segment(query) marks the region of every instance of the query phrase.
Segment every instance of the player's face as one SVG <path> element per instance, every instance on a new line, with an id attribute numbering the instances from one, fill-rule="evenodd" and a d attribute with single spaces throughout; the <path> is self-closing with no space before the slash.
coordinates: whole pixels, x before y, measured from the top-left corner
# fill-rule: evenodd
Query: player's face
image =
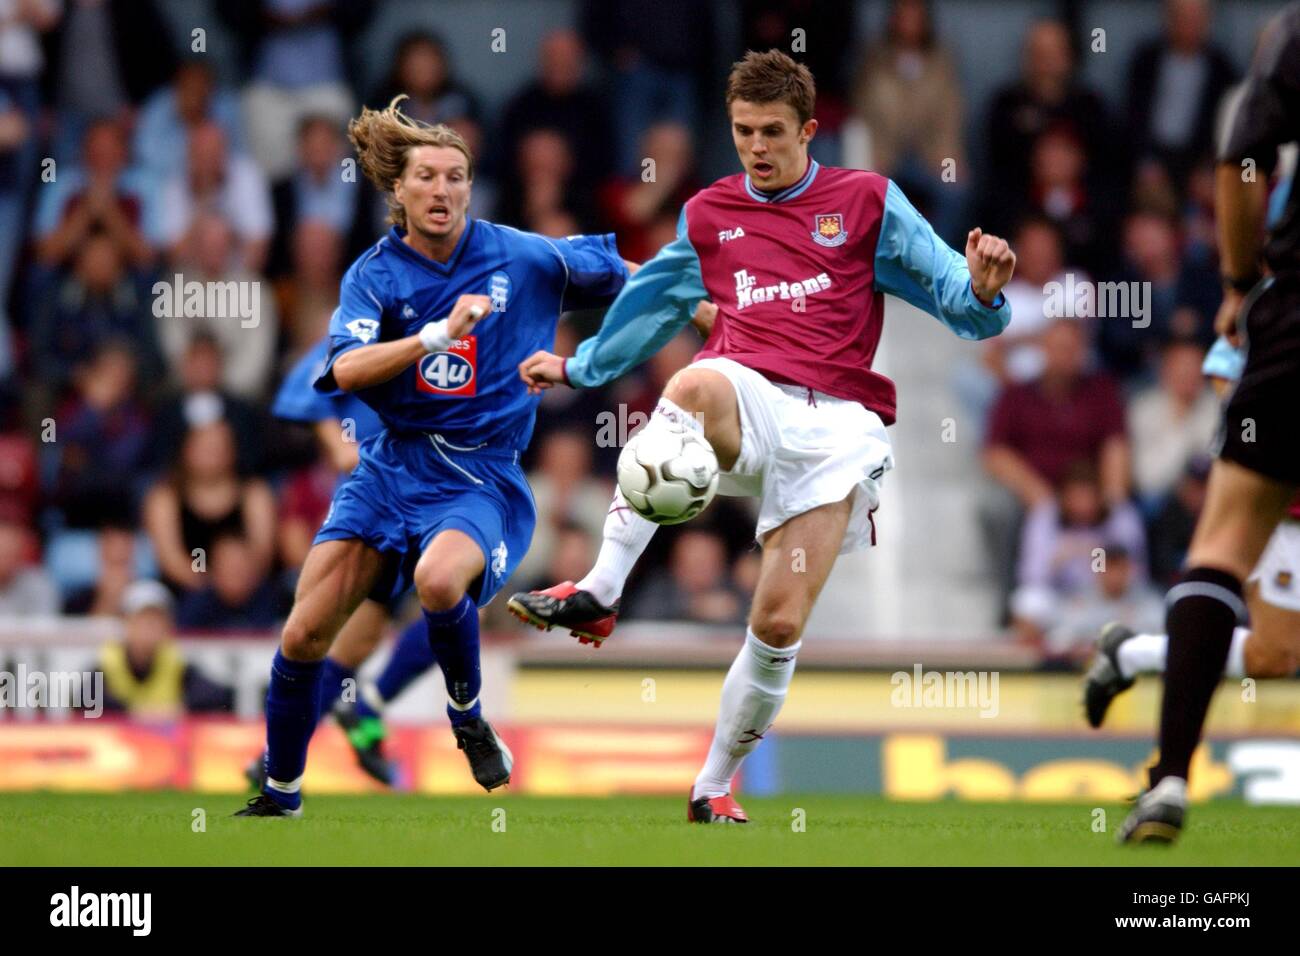
<path id="1" fill-rule="evenodd" d="M 470 198 L 471 185 L 466 157 L 455 147 L 418 146 L 410 150 L 402 177 L 395 183 L 395 197 L 405 210 L 408 230 L 419 233 L 431 240 L 438 241 L 458 236 L 464 225 Z"/>
<path id="2" fill-rule="evenodd" d="M 812 119 L 801 125 L 794 107 L 786 103 L 752 103 L 742 100 L 736 100 L 731 103 L 730 112 L 733 140 L 743 167 L 756 187 L 767 191 L 778 190 L 797 182 L 806 170 L 808 144 L 817 129 L 817 121 Z"/>

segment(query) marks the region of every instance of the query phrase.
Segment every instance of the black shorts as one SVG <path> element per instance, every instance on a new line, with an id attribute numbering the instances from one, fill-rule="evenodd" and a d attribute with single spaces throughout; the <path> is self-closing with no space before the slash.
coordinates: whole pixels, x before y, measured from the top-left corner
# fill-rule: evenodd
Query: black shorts
<path id="1" fill-rule="evenodd" d="M 1276 276 L 1264 291 L 1254 290 L 1244 306 L 1242 320 L 1247 343 L 1247 357 L 1242 376 L 1226 403 L 1219 457 L 1231 461 L 1273 480 L 1300 485 L 1300 274 L 1292 273 Z"/>

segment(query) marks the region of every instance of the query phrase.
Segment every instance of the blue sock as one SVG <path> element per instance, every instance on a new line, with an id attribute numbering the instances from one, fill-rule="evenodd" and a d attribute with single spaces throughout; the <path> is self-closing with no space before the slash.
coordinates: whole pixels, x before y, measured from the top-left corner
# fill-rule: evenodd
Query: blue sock
<path id="1" fill-rule="evenodd" d="M 356 680 L 356 671 L 327 657 L 322 663 L 320 682 L 321 686 L 318 720 L 326 715 L 342 695 L 343 682 L 348 679 Z"/>
<path id="2" fill-rule="evenodd" d="M 406 627 L 398 637 L 387 663 L 375 683 L 375 687 L 382 701 L 386 703 L 393 700 L 435 664 L 436 660 L 430 644 L 429 625 L 425 620 L 416 620 Z M 355 713 L 366 718 L 379 716 L 362 695 L 358 695 Z"/>
<path id="3" fill-rule="evenodd" d="M 268 780 L 263 792 L 288 809 L 296 809 L 301 803 L 300 786 L 306 760 L 308 745 L 316 725 L 320 706 L 322 662 L 300 662 L 287 659 L 277 650 L 272 666 L 266 704 L 267 734 L 266 764 Z M 276 789 L 270 781 L 276 781 L 292 789 Z"/>
<path id="4" fill-rule="evenodd" d="M 442 668 L 449 699 L 447 711 L 453 727 L 478 718 L 481 713 L 478 697 L 481 687 L 481 672 L 479 652 L 479 625 L 476 604 L 466 595 L 453 609 L 440 612 L 424 611 L 429 643 L 433 654 Z"/>

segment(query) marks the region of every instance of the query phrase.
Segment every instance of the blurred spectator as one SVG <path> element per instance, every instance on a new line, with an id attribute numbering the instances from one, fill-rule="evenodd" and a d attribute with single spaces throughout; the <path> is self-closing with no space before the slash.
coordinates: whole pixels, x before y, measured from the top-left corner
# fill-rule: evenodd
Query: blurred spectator
<path id="1" fill-rule="evenodd" d="M 121 608 L 125 631 L 123 639 L 104 645 L 94 670 L 104 674 L 104 711 L 124 713 L 137 720 L 170 720 L 187 713 L 219 712 L 233 710 L 233 691 L 207 678 L 193 665 L 185 661 L 173 635 L 173 601 L 166 588 L 154 580 L 140 580 L 133 582 L 125 592 Z"/>
<path id="2" fill-rule="evenodd" d="M 0 83 L 0 385 L 5 384 L 14 371 L 14 358 L 8 308 L 13 272 L 22 243 L 24 220 L 26 177 L 22 168 L 22 159 L 33 133 L 31 125 L 16 101 Z"/>
<path id="3" fill-rule="evenodd" d="M 311 116 L 304 119 L 300 126 L 298 140 L 298 166 L 292 175 L 275 183 L 272 188 L 275 223 L 275 232 L 267 272 L 272 279 L 290 273 L 294 264 L 293 246 L 298 228 L 309 223 L 330 230 L 337 252 L 325 256 L 325 273 L 337 293 L 338 265 L 342 258 L 353 259 L 374 241 L 365 227 L 362 205 L 365 192 L 354 179 L 344 179 L 342 162 L 349 154 L 341 128 L 328 117 Z M 298 258 L 300 262 L 315 260 L 315 256 Z"/>
<path id="4" fill-rule="evenodd" d="M 136 124 L 132 145 L 133 161 L 146 173 L 153 189 L 159 188 L 177 169 L 184 167 L 187 157 L 190 131 L 204 122 L 212 122 L 220 127 L 230 148 L 238 153 L 246 149 L 238 100 L 234 93 L 217 87 L 217 79 L 206 57 L 195 56 L 181 63 L 172 77 L 170 84 L 158 90 L 143 104 Z"/>
<path id="5" fill-rule="evenodd" d="M 16 425 L 18 402 L 0 398 L 0 517 L 30 527 L 34 524 L 39 493 L 37 446 L 33 438 Z"/>
<path id="6" fill-rule="evenodd" d="M 703 530 L 687 529 L 676 537 L 667 569 L 652 572 L 635 594 L 626 613 L 627 618 L 651 618 L 656 620 L 683 621 L 723 625 L 743 625 L 747 615 L 745 596 L 729 579 L 725 542 L 719 535 Z"/>
<path id="7" fill-rule="evenodd" d="M 577 581 L 587 574 L 595 561 L 599 538 L 593 536 L 589 530 L 572 521 L 563 521 L 556 526 L 544 570 L 525 584 L 524 589 L 544 589 L 563 581 Z"/>
<path id="8" fill-rule="evenodd" d="M 1049 129 L 1069 129 L 1086 152 L 1085 165 L 1109 187 L 1118 180 L 1111 173 L 1122 153 L 1110 133 L 1110 124 L 1100 95 L 1079 81 L 1070 33 L 1065 24 L 1054 20 L 1040 20 L 1031 25 L 1025 35 L 1020 78 L 997 92 L 988 111 L 989 176 L 985 201 L 994 222 L 1007 205 L 1025 207 L 1031 198 L 1026 191 L 1031 181 L 1030 164 L 1036 142 Z"/>
<path id="9" fill-rule="evenodd" d="M 1029 157 L 1029 174 L 1027 188 L 1012 194 L 1000 207 L 1014 222 L 1029 217 L 1045 218 L 1053 223 L 1062 234 L 1067 262 L 1081 266 L 1094 276 L 1106 273 L 1114 261 L 1111 216 L 1113 207 L 1107 194 L 1095 186 L 1084 145 L 1071 126 L 1062 124 L 1048 128 L 1034 140 Z"/>
<path id="10" fill-rule="evenodd" d="M 65 598 L 62 609 L 65 614 L 107 616 L 115 615 L 121 606 L 128 586 L 138 577 L 141 562 L 133 523 L 107 523 L 98 532 L 96 538 L 97 561 L 93 583 L 78 589 Z"/>
<path id="11" fill-rule="evenodd" d="M 586 49 L 579 35 L 570 29 L 555 29 L 546 34 L 540 43 L 537 76 L 509 100 L 501 117 L 498 147 L 505 167 L 518 154 L 518 138 L 536 128 L 554 129 L 564 135 L 576 157 L 576 174 L 582 182 L 598 182 L 610 173 L 613 165 L 612 142 L 609 130 L 608 105 L 596 87 L 585 82 Z"/>
<path id="12" fill-rule="evenodd" d="M 694 175 L 694 152 L 689 129 L 678 124 L 661 123 L 646 130 L 642 143 L 643 156 L 654 161 L 654 176 L 647 181 L 644 174 L 613 178 L 601 188 L 600 199 L 604 221 L 611 225 L 616 235 L 620 255 L 629 261 L 644 262 L 658 252 L 661 245 L 655 245 L 654 224 L 666 217 L 672 224 L 674 239 L 677 218 L 686 201 L 700 189 L 701 185 Z"/>
<path id="13" fill-rule="evenodd" d="M 677 122 L 698 133 L 700 83 L 709 73 L 716 41 L 713 18 L 713 4 L 684 0 L 585 0 L 582 10 L 581 30 L 589 48 L 599 56 L 613 75 L 611 113 L 613 118 L 617 171 L 628 174 L 638 171 L 641 158 L 637 154 L 641 133 L 648 125 L 663 121 Z"/>
<path id="14" fill-rule="evenodd" d="M 1171 216 L 1144 209 L 1130 214 L 1122 227 L 1124 265 L 1117 278 L 1139 290 L 1147 313 L 1139 317 L 1130 304 L 1132 315 L 1109 316 L 1099 323 L 1099 348 L 1108 368 L 1126 379 L 1155 367 L 1159 346 L 1172 336 L 1193 337 L 1208 346 L 1213 337 L 1212 324 L 1222 294 L 1215 270 L 1184 265 L 1176 220 Z"/>
<path id="15" fill-rule="evenodd" d="M 213 542 L 205 586 L 182 595 L 177 617 L 179 627 L 186 631 L 261 630 L 274 627 L 279 617 L 278 597 L 275 587 L 249 541 L 236 533 L 221 533 Z"/>
<path id="16" fill-rule="evenodd" d="M 1094 463 L 1082 460 L 1070 466 L 1055 495 L 1030 509 L 1025 522 L 1017 575 L 1017 588 L 1012 599 L 1013 624 L 1022 638 L 1038 640 L 1057 618 L 1064 600 L 1083 594 L 1091 587 L 1091 578 L 1107 565 L 1111 548 L 1117 545 L 1134 560 L 1133 579 L 1146 583 L 1145 534 L 1139 512 L 1127 501 L 1105 502 Z"/>
<path id="17" fill-rule="evenodd" d="M 1158 633 L 1164 630 L 1165 610 L 1163 596 L 1142 578 L 1141 569 L 1121 544 L 1108 542 L 1104 547 L 1105 555 L 1104 568 L 1090 576 L 1087 586 L 1078 594 L 1063 600 L 1055 621 L 1049 627 L 1044 649 L 1053 658 L 1081 659 L 1092 651 L 1102 627 L 1111 622 L 1118 622 L 1140 633 Z"/>
<path id="18" fill-rule="evenodd" d="M 181 315 L 174 307 L 161 314 L 155 309 L 157 334 L 170 367 L 175 370 L 191 340 L 200 333 L 218 342 L 223 359 L 221 388 L 243 399 L 258 400 L 265 394 L 274 365 L 279 325 L 275 298 L 269 283 L 241 264 L 235 254 L 235 238 L 228 222 L 217 214 L 204 213 L 195 218 L 175 263 L 185 288 L 186 307 Z M 189 283 L 200 283 L 205 290 L 202 314 L 195 315 L 189 305 Z M 174 297 L 176 275 L 164 283 L 163 296 Z M 220 298 L 209 293 L 214 288 L 221 291 Z"/>
<path id="19" fill-rule="evenodd" d="M 600 540 L 612 495 L 612 488 L 608 482 L 595 476 L 592 469 L 593 424 L 586 430 L 554 430 L 543 439 L 539 448 L 536 467 L 528 477 L 535 501 L 538 519 L 528 553 L 521 561 L 516 571 L 521 581 L 538 577 L 548 561 L 560 528 L 572 523 L 596 539 Z"/>
<path id="20" fill-rule="evenodd" d="M 919 0 L 892 0 L 884 38 L 868 48 L 854 88 L 854 108 L 871 132 L 871 168 L 895 181 L 932 222 L 937 233 L 952 245 L 963 246 L 967 170 L 963 131 L 963 94 L 951 55 L 937 43 L 927 4 Z"/>
<path id="21" fill-rule="evenodd" d="M 149 429 L 148 415 L 136 397 L 137 371 L 134 343 L 109 342 L 74 374 L 74 395 L 61 406 L 55 418 L 54 440 L 44 445 L 57 461 L 52 499 L 68 528 L 98 528 L 107 523 L 135 520 L 141 473 L 146 457 Z"/>
<path id="22" fill-rule="evenodd" d="M 287 478 L 280 490 L 276 548 L 279 561 L 291 579 L 295 579 L 305 560 L 316 533 L 323 524 L 342 471 L 322 456 L 314 464 L 296 471 Z M 343 474 L 350 472 L 349 467 Z"/>
<path id="23" fill-rule="evenodd" d="M 1087 273 L 1067 271 L 1060 233 L 1051 221 L 1041 217 L 1032 217 L 1020 223 L 1011 240 L 1017 255 L 1015 274 L 1002 291 L 1012 310 L 1010 323 L 1002 333 L 981 343 L 979 359 L 965 359 L 957 374 L 957 388 L 964 405 L 983 427 L 992 404 L 1004 386 L 1032 381 L 1042 373 L 1045 359 L 1042 342 L 1044 332 L 1058 316 L 1053 314 L 1057 304 L 1052 301 L 1054 291 L 1089 281 Z M 1078 303 L 1067 303 L 1075 319 L 1092 317 L 1079 314 Z"/>
<path id="24" fill-rule="evenodd" d="M 1141 500 L 1149 506 L 1158 506 L 1171 491 L 1193 457 L 1207 453 L 1219 424 L 1219 403 L 1201 371 L 1205 351 L 1195 340 L 1175 339 L 1165 344 L 1160 360 L 1158 384 L 1139 393 L 1129 404 L 1128 417 L 1133 454 L 1135 488 Z"/>
<path id="25" fill-rule="evenodd" d="M 59 613 L 59 595 L 56 587 L 39 564 L 33 563 L 32 559 L 35 548 L 31 532 L 25 526 L 0 515 L 0 617 L 35 617 L 53 615 Z"/>
<path id="26" fill-rule="evenodd" d="M 104 119 L 87 128 L 83 143 L 81 164 L 62 169 L 54 181 L 43 186 L 34 226 L 37 258 L 47 268 L 59 268 L 75 257 L 89 236 L 101 232 L 112 241 L 125 265 L 143 269 L 154 257 L 144 232 L 148 221 L 148 187 L 137 172 L 128 168 L 128 144 L 121 123 Z"/>
<path id="27" fill-rule="evenodd" d="M 34 321 L 32 331 L 33 366 L 40 377 L 40 386 L 47 398 L 39 404 L 45 409 L 60 397 L 79 368 L 108 342 L 127 342 L 145 382 L 155 382 L 163 367 L 147 296 L 140 279 L 125 270 L 119 246 L 103 231 L 88 235 L 77 249 L 73 272 L 49 289 Z"/>
<path id="28" fill-rule="evenodd" d="M 170 468 L 191 429 L 217 422 L 226 422 L 234 433 L 237 449 L 237 466 L 239 474 L 257 474 L 263 466 L 263 416 L 258 407 L 237 397 L 223 386 L 225 363 L 220 344 L 210 333 L 201 330 L 190 339 L 172 372 L 180 388 L 166 394 L 159 403 L 153 431 L 150 464 L 154 470 Z"/>
<path id="29" fill-rule="evenodd" d="M 403 94 L 410 97 L 400 105 L 402 112 L 414 119 L 433 125 L 465 117 L 477 119 L 479 113 L 475 97 L 453 75 L 449 56 L 443 40 L 432 32 L 420 31 L 407 34 L 400 39 L 392 59 L 393 67 L 385 83 L 371 99 L 371 107 L 382 110 L 396 95 Z"/>
<path id="30" fill-rule="evenodd" d="M 1209 0 L 1165 0 L 1165 34 L 1139 45 L 1129 64 L 1128 101 L 1130 135 L 1140 163 L 1157 162 L 1163 165 L 1176 183 L 1181 184 L 1195 159 L 1212 152 L 1215 115 L 1221 99 L 1236 78 L 1236 71 L 1227 55 L 1208 39 L 1212 13 Z"/>
<path id="31" fill-rule="evenodd" d="M 1044 366 L 1042 374 L 1031 382 L 1008 385 L 994 405 L 986 435 L 982 463 L 993 481 L 979 506 L 992 571 L 1008 594 L 1015 561 L 1023 512 L 1051 503 L 1071 464 L 1082 459 L 1098 469 L 1103 497 L 1107 505 L 1116 506 L 1128 500 L 1130 461 L 1123 408 L 1118 389 L 1106 374 L 1086 371 L 1087 349 L 1084 331 L 1078 319 L 1057 319 L 1042 335 Z"/>
<path id="32" fill-rule="evenodd" d="M 848 110 L 847 65 L 854 47 L 855 29 L 855 4 L 850 0 L 740 0 L 740 18 L 743 50 L 765 51 L 774 48 L 783 49 L 809 68 L 816 80 L 817 98 L 818 137 L 813 146 L 824 137 L 835 137 Z M 791 49 L 797 28 L 803 36 L 802 49 Z"/>
<path id="33" fill-rule="evenodd" d="M 1169 495 L 1149 526 L 1152 577 L 1160 587 L 1166 588 L 1175 584 L 1182 572 L 1184 559 L 1205 500 L 1210 463 L 1208 456 L 1197 456 L 1189 462 Z"/>
<path id="34" fill-rule="evenodd" d="M 242 65 L 239 75 L 252 77 L 244 92 L 244 112 L 251 152 L 268 178 L 278 179 L 291 174 L 294 158 L 293 141 L 300 121 L 305 115 L 319 114 L 333 117 L 339 124 L 345 123 L 353 112 L 355 64 L 346 59 L 355 47 L 350 41 L 363 30 L 373 14 L 374 0 L 216 0 L 216 12 L 240 40 Z"/>
<path id="35" fill-rule="evenodd" d="M 275 508 L 270 485 L 258 478 L 241 478 L 237 470 L 234 440 L 230 427 L 220 420 L 190 428 L 171 474 L 151 487 L 144 502 L 144 520 L 160 569 L 168 584 L 179 591 L 197 591 L 207 586 L 205 571 L 214 558 L 213 549 L 219 536 L 236 535 L 248 540 L 249 573 L 259 578 L 269 571 L 274 554 Z"/>
<path id="36" fill-rule="evenodd" d="M 43 75 L 47 102 L 55 106 L 58 128 L 54 156 L 62 163 L 73 151 L 88 124 L 100 120 L 125 118 L 128 112 L 168 80 L 176 66 L 176 53 L 171 32 L 153 0 L 64 0 L 59 25 L 45 36 L 48 66 Z M 39 3 L 24 5 L 47 8 L 57 5 Z"/>
<path id="37" fill-rule="evenodd" d="M 589 190 L 575 177 L 575 155 L 563 133 L 552 129 L 535 129 L 521 137 L 515 158 L 514 175 L 507 179 L 499 198 L 496 218 L 505 223 L 529 230 L 538 230 L 548 217 L 558 213 L 568 213 L 583 231 L 590 230 L 595 219 L 592 197 Z"/>
<path id="38" fill-rule="evenodd" d="M 265 265 L 274 223 L 270 192 L 266 180 L 258 166 L 246 155 L 228 152 L 224 131 L 213 121 L 204 121 L 191 129 L 185 168 L 171 177 L 162 189 L 158 216 L 152 240 L 175 258 L 195 257 L 195 253 L 184 249 L 181 244 L 190 239 L 193 225 L 205 213 L 218 214 L 230 224 L 238 243 L 235 253 L 242 268 L 259 273 Z"/>

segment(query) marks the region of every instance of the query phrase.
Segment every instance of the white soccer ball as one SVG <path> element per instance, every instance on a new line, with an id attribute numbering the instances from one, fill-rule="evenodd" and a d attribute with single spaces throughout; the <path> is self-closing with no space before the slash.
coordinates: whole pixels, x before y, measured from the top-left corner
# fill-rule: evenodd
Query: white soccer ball
<path id="1" fill-rule="evenodd" d="M 707 506 L 717 491 L 719 471 L 716 455 L 708 441 L 699 432 L 678 426 L 644 429 L 629 440 L 620 455 L 617 468 L 619 488 L 631 507 L 644 517 L 659 524 L 678 524 L 695 517 Z"/>

